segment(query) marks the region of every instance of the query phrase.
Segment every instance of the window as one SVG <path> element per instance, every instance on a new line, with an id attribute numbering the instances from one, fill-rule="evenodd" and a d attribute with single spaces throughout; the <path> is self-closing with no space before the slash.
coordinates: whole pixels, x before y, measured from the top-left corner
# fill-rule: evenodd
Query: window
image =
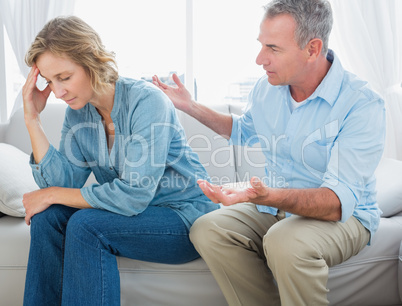
<path id="1" fill-rule="evenodd" d="M 238 101 L 244 101 L 252 85 L 263 73 L 262 69 L 255 64 L 255 59 L 260 47 L 257 39 L 263 11 L 262 6 L 266 4 L 266 0 L 247 1 L 243 0 L 146 0 L 112 0 L 87 0 L 85 1 L 76 1 L 74 14 L 83 19 L 99 33 L 106 48 L 115 53 L 120 75 L 128 77 L 150 79 L 155 73 L 166 82 L 173 71 L 184 80 L 194 76 L 194 97 L 202 103 L 218 103 Z M 10 114 L 15 100 L 25 81 L 19 70 L 17 62 L 5 31 L 4 30 L 7 101 L 7 118 Z M 52 93 L 49 103 L 59 102 Z M 38 82 L 39 88 L 44 88 L 44 82 Z M 192 48 L 188 48 L 189 41 Z"/>
<path id="2" fill-rule="evenodd" d="M 214 104 L 226 102 L 245 102 L 248 94 L 257 79 L 264 75 L 264 71 L 254 62 L 260 49 L 260 44 L 257 40 L 259 33 L 259 26 L 264 12 L 263 7 L 267 2 L 267 0 L 246 1 L 242 0 L 204 0 L 202 1 L 194 1 L 194 73 L 197 85 L 198 101 L 208 104 Z"/>
<path id="3" fill-rule="evenodd" d="M 150 79 L 155 74 L 161 77 L 167 77 L 171 72 L 175 72 L 182 76 L 185 72 L 186 56 L 185 38 L 186 32 L 186 21 L 185 8 L 186 0 L 175 0 L 169 1 L 163 0 L 135 1 L 113 0 L 112 4 L 110 0 L 92 0 L 90 1 L 76 1 L 75 8 L 75 15 L 81 18 L 93 27 L 99 34 L 107 49 L 116 53 L 116 58 L 120 75 L 125 77 Z"/>
<path id="4" fill-rule="evenodd" d="M 5 79 L 7 108 L 7 112 L 6 116 L 9 117 L 13 108 L 14 102 L 18 95 L 21 89 L 25 82 L 25 79 L 21 73 L 14 53 L 6 30 L 3 27 L 4 39 L 4 46 L 5 68 L 5 75 L 7 76 Z"/>
<path id="5" fill-rule="evenodd" d="M 99 33 L 107 49 L 115 52 L 120 75 L 129 77 L 150 79 L 155 74 L 163 78 L 175 71 L 184 82 L 186 70 L 186 62 L 189 55 L 186 51 L 187 27 L 194 28 L 191 38 L 194 43 L 190 59 L 194 68 L 195 96 L 198 101 L 205 103 L 219 103 L 237 101 L 244 101 L 252 85 L 264 72 L 254 62 L 260 47 L 257 40 L 261 18 L 266 0 L 256 0 L 252 2 L 241 0 L 177 0 L 167 1 L 163 0 L 133 1 L 114 0 L 112 6 L 108 0 L 92 1 L 76 1 L 75 15 L 81 17 Z M 188 16 L 191 12 L 185 9 L 189 2 L 193 7 L 192 16 Z"/>

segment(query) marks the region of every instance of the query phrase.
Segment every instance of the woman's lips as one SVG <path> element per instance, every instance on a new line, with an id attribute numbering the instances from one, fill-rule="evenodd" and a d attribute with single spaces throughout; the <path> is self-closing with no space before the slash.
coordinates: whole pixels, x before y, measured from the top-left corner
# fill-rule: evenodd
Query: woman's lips
<path id="1" fill-rule="evenodd" d="M 70 104 L 76 99 L 74 98 L 67 100 L 63 100 L 68 104 Z"/>

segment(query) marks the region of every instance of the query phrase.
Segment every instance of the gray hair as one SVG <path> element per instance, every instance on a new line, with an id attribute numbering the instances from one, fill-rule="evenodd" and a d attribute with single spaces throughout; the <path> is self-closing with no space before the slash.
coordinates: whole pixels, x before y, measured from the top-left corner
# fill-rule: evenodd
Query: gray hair
<path id="1" fill-rule="evenodd" d="M 295 39 L 301 49 L 305 47 L 311 39 L 317 38 L 322 40 L 323 43 L 322 54 L 326 55 L 328 51 L 329 38 L 333 22 L 332 10 L 329 1 L 325 0 L 273 0 L 265 6 L 265 13 L 264 18 L 271 18 L 283 14 L 288 14 L 292 16 L 296 22 Z"/>

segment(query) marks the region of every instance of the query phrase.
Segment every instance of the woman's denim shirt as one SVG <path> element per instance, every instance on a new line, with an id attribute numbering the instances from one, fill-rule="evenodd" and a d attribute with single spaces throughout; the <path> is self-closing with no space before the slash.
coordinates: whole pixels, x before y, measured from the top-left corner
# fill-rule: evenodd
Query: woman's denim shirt
<path id="1" fill-rule="evenodd" d="M 40 188 L 55 186 L 74 188 L 80 188 L 82 196 L 92 207 L 109 211 L 128 216 L 139 214 L 149 205 L 169 207 L 177 212 L 189 228 L 198 217 L 219 207 L 211 202 L 203 193 L 197 183 L 197 179 L 209 179 L 205 169 L 187 143 L 184 131 L 177 118 L 174 106 L 166 95 L 149 82 L 120 77 L 116 83 L 113 109 L 111 115 L 114 124 L 115 134 L 114 144 L 109 154 L 104 126 L 101 117 L 94 106 L 89 103 L 78 111 L 67 107 L 59 150 L 50 145 L 49 150 L 39 164 L 35 164 L 31 155 L 31 165 L 35 179 Z M 99 184 L 83 187 L 91 171 Z"/>

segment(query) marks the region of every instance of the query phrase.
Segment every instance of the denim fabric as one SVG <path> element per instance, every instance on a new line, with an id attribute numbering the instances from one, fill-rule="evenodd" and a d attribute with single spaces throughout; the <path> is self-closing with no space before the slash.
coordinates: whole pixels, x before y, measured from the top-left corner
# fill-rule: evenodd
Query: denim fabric
<path id="1" fill-rule="evenodd" d="M 24 305 L 92 305 L 97 306 L 104 305 L 111 306 L 120 304 L 120 284 L 116 256 L 121 256 L 146 261 L 173 264 L 185 263 L 199 257 L 188 237 L 188 229 L 177 213 L 170 208 L 149 206 L 143 213 L 136 216 L 129 217 L 97 209 L 87 209 L 79 210 L 60 205 L 54 205 L 31 219 L 31 243 L 24 298 Z"/>
<path id="2" fill-rule="evenodd" d="M 114 101 L 111 117 L 114 125 L 115 135 L 113 146 L 109 154 L 105 131 L 101 117 L 95 107 L 89 103 L 80 110 L 67 109 L 58 151 L 52 145 L 39 164 L 35 164 L 32 157 L 31 162 L 34 178 L 39 187 L 57 186 L 72 188 L 81 188 L 81 194 L 92 207 L 106 210 L 128 216 L 139 214 L 150 205 L 170 207 L 178 213 L 188 227 L 200 216 L 219 207 L 206 197 L 197 184 L 197 179 L 209 179 L 207 172 L 200 162 L 197 154 L 189 147 L 183 128 L 178 120 L 174 106 L 164 93 L 149 82 L 120 77 L 116 83 Z M 92 171 L 99 184 L 83 187 L 87 178 Z"/>
<path id="3" fill-rule="evenodd" d="M 353 215 L 373 234 L 378 228 L 381 213 L 376 200 L 376 182 L 374 172 L 381 158 L 385 141 L 385 111 L 384 102 L 381 97 L 369 88 L 367 82 L 361 80 L 354 75 L 344 70 L 339 60 L 330 49 L 327 58 L 332 64 L 330 70 L 312 95 L 301 105 L 292 112 L 290 107 L 291 99 L 289 86 L 273 86 L 268 83 L 267 76 L 261 78 L 250 93 L 249 102 L 241 117 L 234 115 L 230 142 L 237 144 L 252 146 L 259 141 L 266 159 L 266 164 L 264 182 L 272 187 L 279 188 L 314 188 L 325 187 L 333 190 L 340 200 L 342 208 L 342 223 Z M 257 206 L 260 211 L 276 215 L 277 208 L 265 206 Z"/>

